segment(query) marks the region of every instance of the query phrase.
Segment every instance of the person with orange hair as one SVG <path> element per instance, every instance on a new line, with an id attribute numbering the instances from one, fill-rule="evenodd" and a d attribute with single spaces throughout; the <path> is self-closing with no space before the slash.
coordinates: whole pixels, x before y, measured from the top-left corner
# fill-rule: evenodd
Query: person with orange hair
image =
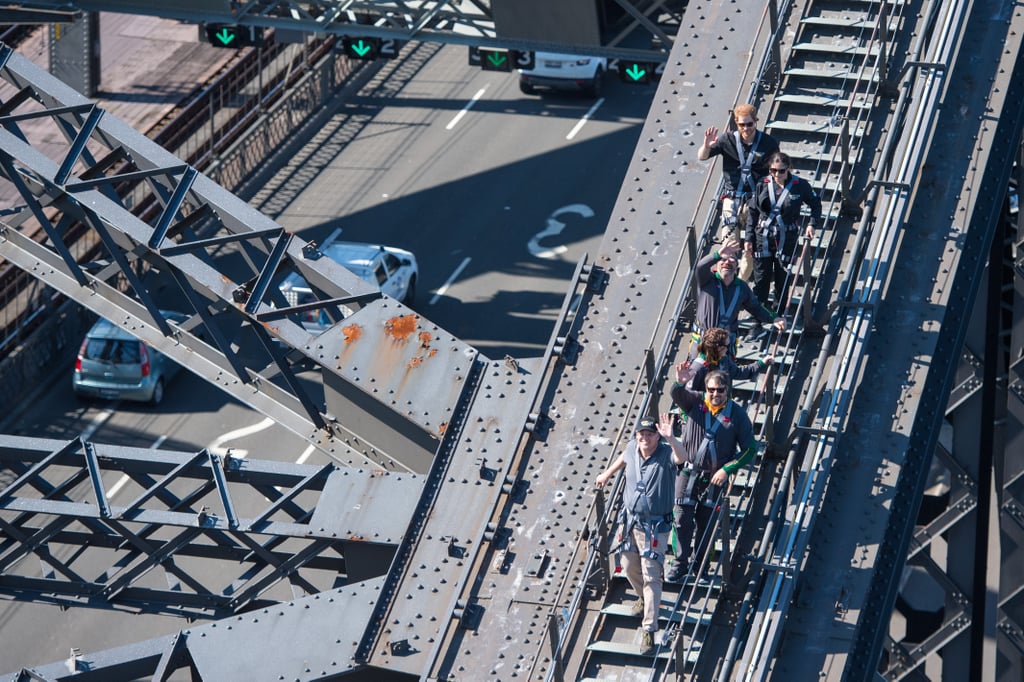
<path id="1" fill-rule="evenodd" d="M 722 228 L 720 237 L 724 240 L 738 235 L 744 220 L 738 213 L 745 210 L 749 198 L 754 192 L 760 180 L 767 175 L 765 160 L 771 154 L 779 150 L 779 143 L 775 138 L 757 128 L 758 119 L 756 109 L 751 103 L 737 105 L 731 113 L 736 129 L 721 132 L 713 125 L 705 129 L 703 143 L 697 153 L 697 159 L 703 161 L 720 155 L 723 159 L 722 167 L 724 184 L 724 191 L 721 201 Z M 741 277 L 747 279 L 752 265 L 745 254 L 740 270 Z"/>

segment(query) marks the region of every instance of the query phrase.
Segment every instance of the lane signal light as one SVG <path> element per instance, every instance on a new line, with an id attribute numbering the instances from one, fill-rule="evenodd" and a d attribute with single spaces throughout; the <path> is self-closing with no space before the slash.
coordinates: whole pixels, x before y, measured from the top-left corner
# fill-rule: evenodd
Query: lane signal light
<path id="1" fill-rule="evenodd" d="M 368 37 L 350 37 L 346 36 L 342 38 L 343 50 L 346 55 L 354 59 L 363 60 L 372 60 L 376 59 L 380 56 L 381 46 L 381 39 Z"/>
<path id="2" fill-rule="evenodd" d="M 651 64 L 644 62 L 640 62 L 620 60 L 618 64 L 618 72 L 621 80 L 628 83 L 639 84 L 645 84 L 650 82 L 653 69 Z"/>
<path id="3" fill-rule="evenodd" d="M 205 31 L 208 42 L 215 47 L 231 49 L 237 49 L 250 46 L 261 46 L 265 45 L 263 27 L 244 26 L 229 24 L 205 24 Z"/>

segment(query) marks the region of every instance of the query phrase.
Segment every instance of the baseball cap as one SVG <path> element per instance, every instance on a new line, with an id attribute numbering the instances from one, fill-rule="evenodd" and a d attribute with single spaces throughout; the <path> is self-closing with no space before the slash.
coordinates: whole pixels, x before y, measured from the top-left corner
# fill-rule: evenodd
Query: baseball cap
<path id="1" fill-rule="evenodd" d="M 636 428 L 637 432 L 646 430 L 658 433 L 656 425 L 654 421 L 648 418 L 640 419 Z"/>

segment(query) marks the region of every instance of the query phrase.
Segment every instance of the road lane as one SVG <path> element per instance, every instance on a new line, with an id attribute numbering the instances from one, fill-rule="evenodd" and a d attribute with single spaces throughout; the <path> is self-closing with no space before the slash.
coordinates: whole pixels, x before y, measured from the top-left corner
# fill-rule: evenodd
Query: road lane
<path id="1" fill-rule="evenodd" d="M 586 98 L 560 95 L 533 97 L 520 95 L 514 74 L 483 73 L 465 65 L 465 48 L 434 46 L 401 64 L 389 64 L 378 79 L 342 107 L 294 159 L 284 159 L 282 170 L 252 202 L 304 237 L 321 241 L 342 229 L 346 240 L 382 242 L 414 250 L 421 265 L 419 309 L 429 318 L 478 347 L 489 357 L 537 355 L 545 345 L 578 256 L 598 245 L 651 98 L 644 88 L 610 82 L 600 108 Z M 92 652 L 179 630 L 188 623 L 171 618 L 76 609 L 66 612 L 38 604 L 0 603 L 0 672 L 63 659 L 71 647 Z M 123 403 L 91 434 L 96 441 L 147 447 L 165 435 L 164 448 L 196 451 L 232 431 L 258 424 L 263 418 L 186 372 L 177 375 L 159 409 Z M 69 374 L 55 377 L 49 390 L 19 418 L 16 433 L 59 438 L 76 438 L 109 404 L 81 405 L 71 396 Z M 251 458 L 324 463 L 326 457 L 280 427 L 274 426 L 220 443 L 246 451 Z M 487 88 L 450 131 L 445 127 L 486 84 Z"/>

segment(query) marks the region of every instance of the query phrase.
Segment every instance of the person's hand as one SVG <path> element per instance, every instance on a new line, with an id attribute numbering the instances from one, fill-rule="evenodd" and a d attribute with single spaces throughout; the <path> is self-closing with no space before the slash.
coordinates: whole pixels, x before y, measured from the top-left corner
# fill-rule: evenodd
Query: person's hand
<path id="1" fill-rule="evenodd" d="M 812 239 L 814 238 L 814 226 L 810 224 L 808 224 L 805 232 L 807 239 L 811 240 Z"/>
<path id="2" fill-rule="evenodd" d="M 695 372 L 695 369 L 691 367 L 691 363 L 687 362 L 681 362 L 676 364 L 676 379 L 677 383 L 684 384 L 691 378 Z"/>
<path id="3" fill-rule="evenodd" d="M 775 328 L 780 332 L 785 331 L 786 327 L 786 320 L 782 317 L 777 317 L 772 323 Z"/>
<path id="4" fill-rule="evenodd" d="M 673 431 L 674 423 L 672 414 L 668 413 L 662 413 L 659 417 L 659 421 L 657 427 L 658 433 L 664 438 L 672 438 L 674 435 Z"/>
<path id="5" fill-rule="evenodd" d="M 719 250 L 719 255 L 723 258 L 734 257 L 740 249 L 740 240 L 733 238 L 729 238 Z"/>
<path id="6" fill-rule="evenodd" d="M 747 254 L 752 255 L 753 253 L 753 243 L 749 241 L 747 241 L 744 245 L 745 250 Z"/>
<path id="7" fill-rule="evenodd" d="M 595 486 L 598 488 L 603 488 L 611 476 L 610 471 L 606 471 L 599 475 L 598 475 L 595 481 Z"/>
<path id="8" fill-rule="evenodd" d="M 771 365 L 774 361 L 774 357 L 771 355 L 767 355 L 762 358 L 762 362 L 766 365 Z"/>
<path id="9" fill-rule="evenodd" d="M 724 468 L 721 468 L 715 472 L 710 481 L 711 484 L 717 486 L 721 486 L 725 484 L 728 479 L 728 475 Z"/>
<path id="10" fill-rule="evenodd" d="M 709 148 L 717 147 L 717 140 L 719 132 L 717 128 L 713 126 L 710 126 L 704 130 L 704 145 Z"/>

